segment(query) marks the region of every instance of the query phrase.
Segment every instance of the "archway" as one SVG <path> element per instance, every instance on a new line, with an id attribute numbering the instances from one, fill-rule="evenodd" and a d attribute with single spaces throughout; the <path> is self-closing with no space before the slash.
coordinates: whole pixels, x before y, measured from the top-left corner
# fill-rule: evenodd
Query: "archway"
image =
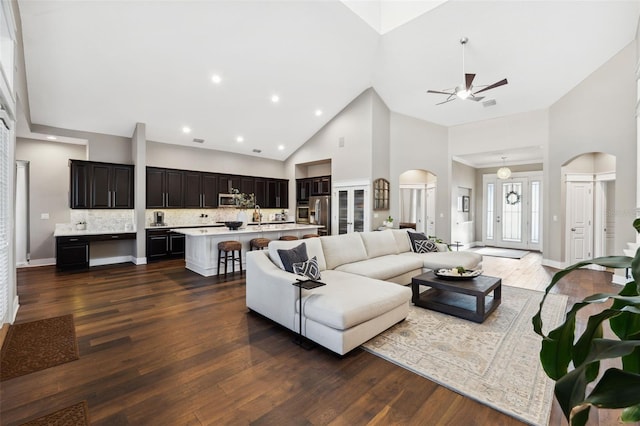
<path id="1" fill-rule="evenodd" d="M 614 254 L 615 240 L 615 217 L 613 213 L 615 200 L 616 156 L 596 151 L 579 155 L 566 162 L 561 168 L 565 206 L 565 259 L 571 264 L 596 257 Z"/>
<path id="2" fill-rule="evenodd" d="M 423 232 L 427 235 L 436 235 L 436 210 L 435 208 L 437 176 L 429 171 L 420 169 L 414 169 L 403 172 L 399 177 L 399 222 L 401 227 L 407 227 L 412 228 L 419 232 Z"/>

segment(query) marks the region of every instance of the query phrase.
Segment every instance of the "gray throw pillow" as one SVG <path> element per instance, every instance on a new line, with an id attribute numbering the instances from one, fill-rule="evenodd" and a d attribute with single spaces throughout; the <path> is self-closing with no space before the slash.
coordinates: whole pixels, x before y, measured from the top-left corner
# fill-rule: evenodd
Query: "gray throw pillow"
<path id="1" fill-rule="evenodd" d="M 278 253 L 280 257 L 283 264 L 285 270 L 289 272 L 293 273 L 293 264 L 296 263 L 308 261 L 308 257 L 306 248 L 306 244 L 304 242 L 299 245 L 289 250 L 282 249 L 278 249 Z"/>
<path id="2" fill-rule="evenodd" d="M 320 280 L 321 278 L 320 272 L 316 256 L 313 256 L 312 258 L 304 262 L 293 263 L 293 270 L 295 274 L 305 276 L 313 280 Z"/>

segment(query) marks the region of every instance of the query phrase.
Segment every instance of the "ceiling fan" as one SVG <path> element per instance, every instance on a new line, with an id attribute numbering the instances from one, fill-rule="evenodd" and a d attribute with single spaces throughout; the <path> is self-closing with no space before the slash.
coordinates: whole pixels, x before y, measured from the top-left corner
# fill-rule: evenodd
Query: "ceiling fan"
<path id="1" fill-rule="evenodd" d="M 477 96 L 478 94 L 500 86 L 508 84 L 508 82 L 506 78 L 487 86 L 473 86 L 473 81 L 475 77 L 475 74 L 469 74 L 464 72 L 464 49 L 465 45 L 468 41 L 468 37 L 463 37 L 459 40 L 462 47 L 462 56 L 463 80 L 462 84 L 452 89 L 446 89 L 442 91 L 428 90 L 427 93 L 441 94 L 448 95 L 446 100 L 435 105 L 440 105 L 458 99 L 469 100 L 477 102 L 485 98 L 483 96 Z M 474 90 L 479 88 L 481 90 Z"/>

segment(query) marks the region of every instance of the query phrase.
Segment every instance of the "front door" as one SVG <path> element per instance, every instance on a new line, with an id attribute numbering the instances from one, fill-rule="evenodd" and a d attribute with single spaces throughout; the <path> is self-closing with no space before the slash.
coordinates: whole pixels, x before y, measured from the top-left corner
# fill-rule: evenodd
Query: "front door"
<path id="1" fill-rule="evenodd" d="M 497 190 L 498 207 L 496 218 L 496 225 L 497 246 L 504 247 L 523 249 L 527 249 L 527 220 L 526 216 L 527 184 L 527 179 L 520 178 L 517 178 L 506 181 L 498 181 Z"/>

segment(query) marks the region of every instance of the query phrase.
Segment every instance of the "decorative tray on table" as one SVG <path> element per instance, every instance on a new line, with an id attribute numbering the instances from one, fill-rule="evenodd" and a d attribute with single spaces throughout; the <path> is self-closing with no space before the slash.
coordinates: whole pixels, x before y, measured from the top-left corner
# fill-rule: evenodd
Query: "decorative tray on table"
<path id="1" fill-rule="evenodd" d="M 450 280 L 465 280 L 472 279 L 482 274 L 483 270 L 469 270 L 461 268 L 453 268 L 449 269 L 438 269 L 433 272 L 438 278 Z"/>

